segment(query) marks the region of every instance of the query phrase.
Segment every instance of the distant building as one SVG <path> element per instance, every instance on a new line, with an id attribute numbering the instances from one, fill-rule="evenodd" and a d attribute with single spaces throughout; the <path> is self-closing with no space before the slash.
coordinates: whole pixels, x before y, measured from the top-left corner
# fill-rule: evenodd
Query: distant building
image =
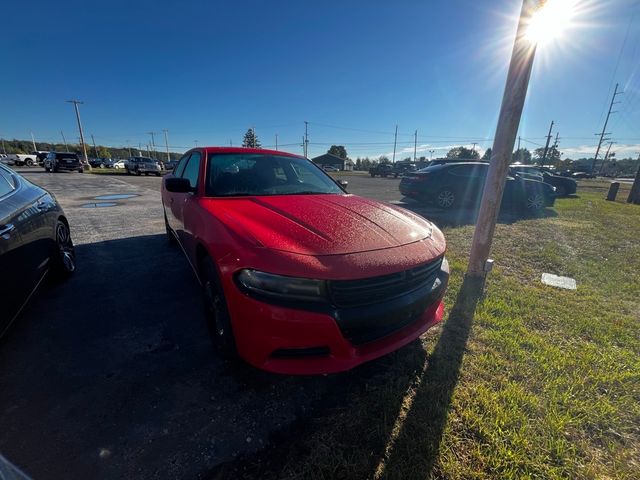
<path id="1" fill-rule="evenodd" d="M 344 159 L 338 156 L 331 154 L 327 153 L 314 158 L 313 157 L 312 161 L 321 167 L 325 167 L 330 166 L 342 171 L 346 170 L 349 171 L 353 170 L 354 166 L 354 162 L 349 159 Z"/>

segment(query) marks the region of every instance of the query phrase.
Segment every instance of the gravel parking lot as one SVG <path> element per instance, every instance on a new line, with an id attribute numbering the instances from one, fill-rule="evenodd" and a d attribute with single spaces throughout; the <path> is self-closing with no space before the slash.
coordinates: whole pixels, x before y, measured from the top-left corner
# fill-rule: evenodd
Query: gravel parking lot
<path id="1" fill-rule="evenodd" d="M 161 178 L 112 175 L 50 174 L 36 168 L 20 170 L 30 180 L 52 191 L 66 210 L 77 247 L 78 272 L 64 285 L 44 285 L 0 344 L 0 452 L 35 478 L 206 478 L 216 465 L 265 448 L 277 434 L 290 431 L 318 411 L 339 401 L 342 386 L 366 382 L 402 351 L 342 375 L 306 378 L 269 375 L 241 365 L 223 363 L 213 354 L 201 310 L 198 284 L 179 250 L 166 245 L 159 191 Z M 350 191 L 385 200 L 398 200 L 397 180 L 349 174 Z M 108 207 L 95 207 L 103 202 L 116 204 Z M 112 195 L 133 196 L 113 200 Z"/>

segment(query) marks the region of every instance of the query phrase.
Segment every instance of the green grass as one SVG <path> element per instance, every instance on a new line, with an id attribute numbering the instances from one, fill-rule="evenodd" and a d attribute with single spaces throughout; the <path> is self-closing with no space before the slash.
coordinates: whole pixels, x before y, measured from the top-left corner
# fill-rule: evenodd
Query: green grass
<path id="1" fill-rule="evenodd" d="M 556 205 L 557 216 L 526 220 L 498 226 L 492 253 L 496 265 L 488 280 L 486 294 L 472 314 L 458 300 L 473 230 L 470 226 L 445 229 L 452 275 L 447 298 L 447 319 L 417 343 L 374 364 L 376 373 L 362 380 L 358 369 L 346 377 L 350 386 L 338 405 L 320 409 L 317 417 L 308 421 L 287 443 L 274 446 L 261 456 L 242 460 L 243 469 L 234 471 L 234 476 L 255 475 L 266 478 L 330 479 L 334 478 L 453 479 L 507 478 L 548 479 L 640 479 L 640 207 L 604 200 L 602 190 L 579 189 L 579 198 L 559 199 Z M 540 277 L 543 272 L 572 276 L 578 281 L 578 291 L 565 291 L 541 285 Z"/>

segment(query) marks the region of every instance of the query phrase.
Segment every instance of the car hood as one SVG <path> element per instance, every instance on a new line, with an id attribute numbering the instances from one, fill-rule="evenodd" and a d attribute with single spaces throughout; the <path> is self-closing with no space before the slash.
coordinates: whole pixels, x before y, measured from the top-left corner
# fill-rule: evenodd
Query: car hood
<path id="1" fill-rule="evenodd" d="M 286 195 L 202 200 L 204 207 L 237 234 L 260 247 L 307 255 L 335 255 L 391 248 L 431 238 L 434 228 L 432 224 L 411 212 L 389 205 L 352 195 Z"/>

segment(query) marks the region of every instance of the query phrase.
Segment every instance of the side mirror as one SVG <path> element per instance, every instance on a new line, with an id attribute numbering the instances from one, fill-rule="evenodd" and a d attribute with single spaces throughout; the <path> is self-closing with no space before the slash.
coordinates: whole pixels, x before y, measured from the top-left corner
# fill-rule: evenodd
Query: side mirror
<path id="1" fill-rule="evenodd" d="M 168 177 L 164 179 L 165 185 L 166 190 L 173 193 L 187 193 L 195 191 L 191 186 L 189 180 L 185 178 L 172 177 Z"/>
<path id="2" fill-rule="evenodd" d="M 338 180 L 336 181 L 340 187 L 341 188 L 346 192 L 347 190 L 348 185 L 348 181 L 342 180 Z"/>

